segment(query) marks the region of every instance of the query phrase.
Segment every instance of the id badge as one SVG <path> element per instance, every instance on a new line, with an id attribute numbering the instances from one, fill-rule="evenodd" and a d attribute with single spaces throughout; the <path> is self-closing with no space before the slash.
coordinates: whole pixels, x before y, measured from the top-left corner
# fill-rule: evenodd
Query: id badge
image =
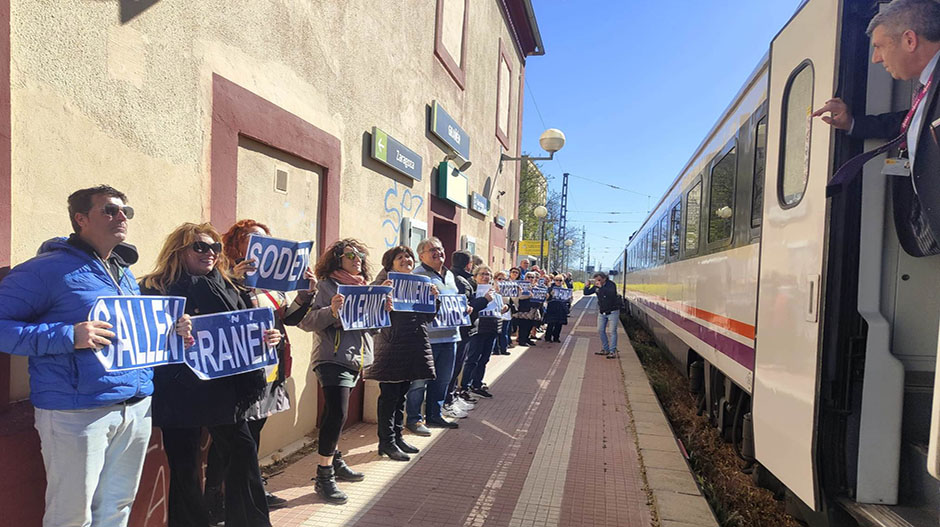
<path id="1" fill-rule="evenodd" d="M 881 173 L 884 175 L 893 176 L 910 177 L 911 173 L 909 160 L 905 158 L 887 158 Z"/>

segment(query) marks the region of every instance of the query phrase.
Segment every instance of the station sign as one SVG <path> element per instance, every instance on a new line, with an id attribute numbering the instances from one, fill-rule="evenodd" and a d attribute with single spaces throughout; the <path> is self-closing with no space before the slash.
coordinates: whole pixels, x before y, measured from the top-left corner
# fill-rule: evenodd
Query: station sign
<path id="1" fill-rule="evenodd" d="M 489 200 L 484 196 L 476 192 L 472 192 L 469 197 L 470 203 L 470 209 L 476 212 L 485 216 L 489 210 Z"/>
<path id="2" fill-rule="evenodd" d="M 459 156 L 465 160 L 470 160 L 470 137 L 457 123 L 441 106 L 437 101 L 433 101 L 430 127 L 430 131 L 443 142 L 451 147 Z"/>
<path id="3" fill-rule="evenodd" d="M 372 127 L 372 140 L 371 157 L 398 172 L 414 179 L 420 181 L 422 172 L 422 159 L 419 155 L 379 128 Z"/>
<path id="4" fill-rule="evenodd" d="M 468 177 L 458 169 L 456 165 L 449 161 L 444 161 L 438 167 L 438 175 L 437 196 L 456 205 L 464 208 L 468 208 L 468 200 L 469 184 Z"/>
<path id="5" fill-rule="evenodd" d="M 548 240 L 546 240 L 543 245 L 541 240 L 522 240 L 518 242 L 518 254 L 534 255 L 542 253 L 545 254 L 549 253 L 550 245 Z"/>
<path id="6" fill-rule="evenodd" d="M 503 228 L 506 226 L 507 222 L 506 216 L 502 216 L 500 215 L 495 217 L 494 222 L 498 227 Z"/>

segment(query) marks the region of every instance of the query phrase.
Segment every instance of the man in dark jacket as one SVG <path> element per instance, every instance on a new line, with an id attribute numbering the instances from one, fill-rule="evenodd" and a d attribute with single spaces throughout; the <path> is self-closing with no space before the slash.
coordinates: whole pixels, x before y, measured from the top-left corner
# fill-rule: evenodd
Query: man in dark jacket
<path id="1" fill-rule="evenodd" d="M 935 0 L 893 0 L 871 20 L 867 31 L 874 49 L 871 62 L 880 63 L 894 79 L 913 81 L 912 110 L 876 115 L 853 115 L 847 104 L 838 98 L 831 99 L 811 115 L 822 116 L 823 121 L 859 139 L 893 139 L 903 135 L 902 155 L 906 147 L 907 163 L 894 163 L 903 168 L 904 176 L 891 178 L 896 228 L 901 246 L 914 257 L 940 253 L 940 184 L 937 177 L 940 171 L 940 71 L 936 66 L 940 57 L 940 3 Z"/>
<path id="2" fill-rule="evenodd" d="M 617 332 L 619 321 L 620 300 L 615 284 L 609 280 L 607 274 L 602 272 L 598 272 L 593 275 L 593 283 L 586 284 L 583 293 L 587 295 L 597 294 L 598 302 L 598 313 L 597 328 L 603 349 L 594 353 L 598 355 L 605 355 L 609 358 L 617 358 Z M 612 330 L 609 340 L 607 332 L 608 324 Z"/>
<path id="3" fill-rule="evenodd" d="M 492 299 L 492 293 L 487 297 L 477 298 L 476 294 L 477 284 L 471 273 L 472 262 L 473 256 L 467 251 L 460 250 L 453 253 L 451 257 L 453 271 L 455 275 L 458 292 L 467 296 L 469 305 L 473 308 L 474 315 L 484 309 Z M 454 406 L 457 389 L 457 383 L 463 369 L 472 326 L 460 327 L 460 334 L 461 338 L 457 345 L 456 358 L 454 369 L 448 388 L 443 411 L 445 416 L 456 418 L 465 417 L 469 406 L 458 403 L 458 407 Z"/>
<path id="4" fill-rule="evenodd" d="M 152 368 L 108 373 L 94 354 L 115 336 L 109 323 L 87 321 L 90 310 L 99 296 L 139 295 L 138 285 L 128 267 L 137 261 L 137 250 L 125 243 L 129 218 L 135 216 L 123 193 L 107 185 L 76 191 L 68 197 L 68 209 L 74 232 L 67 240 L 63 238 L 46 242 L 36 257 L 13 268 L 0 285 L 0 351 L 29 358 L 31 400 L 35 408 L 35 426 L 39 433 L 47 481 L 43 526 L 84 525 L 126 526 L 137 489 L 151 433 Z"/>

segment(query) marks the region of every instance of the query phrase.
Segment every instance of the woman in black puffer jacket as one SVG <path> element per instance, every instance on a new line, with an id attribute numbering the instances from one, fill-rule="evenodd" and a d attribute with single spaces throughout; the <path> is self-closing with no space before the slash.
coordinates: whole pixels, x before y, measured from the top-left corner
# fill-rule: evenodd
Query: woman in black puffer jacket
<path id="1" fill-rule="evenodd" d="M 396 461 L 409 461 L 408 453 L 417 453 L 419 449 L 404 441 L 402 437 L 405 397 L 412 381 L 435 379 L 434 362 L 427 327 L 433 321 L 435 314 L 399 311 L 391 311 L 391 327 L 383 329 L 374 340 L 374 361 L 365 374 L 365 378 L 379 381 L 380 391 L 377 408 L 379 452 Z M 387 278 L 389 272 L 411 273 L 415 264 L 415 255 L 409 246 L 398 246 L 387 251 L 382 258 L 383 269 L 373 283 L 391 285 Z M 437 296 L 438 290 L 432 284 L 432 293 Z"/>
<path id="2" fill-rule="evenodd" d="M 257 446 L 247 425 L 246 412 L 264 394 L 265 380 L 262 369 L 210 380 L 200 380 L 184 363 L 157 367 L 154 377 L 153 424 L 161 428 L 169 468 L 168 525 L 172 527 L 188 527 L 194 525 L 208 525 L 209 521 L 203 502 L 200 450 L 202 427 L 207 427 L 213 441 L 231 461 L 225 469 L 225 525 L 235 527 L 270 527 L 270 523 L 264 489 L 257 460 Z M 251 305 L 246 293 L 231 280 L 219 233 L 209 224 L 185 223 L 172 232 L 165 241 L 154 272 L 142 278 L 141 292 L 145 294 L 186 297 L 185 313 L 195 316 L 247 309 Z M 281 337 L 276 328 L 265 332 L 264 340 L 270 346 L 277 346 Z"/>

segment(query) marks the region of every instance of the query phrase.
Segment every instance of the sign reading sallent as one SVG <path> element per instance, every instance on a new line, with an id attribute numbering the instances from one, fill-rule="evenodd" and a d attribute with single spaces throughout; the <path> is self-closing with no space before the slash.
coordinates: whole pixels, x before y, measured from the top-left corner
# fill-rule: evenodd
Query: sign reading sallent
<path id="1" fill-rule="evenodd" d="M 432 133 L 451 148 L 465 160 L 470 160 L 470 137 L 457 123 L 441 106 L 437 101 L 433 101 L 430 128 Z"/>
<path id="2" fill-rule="evenodd" d="M 416 153 L 408 148 L 379 128 L 373 126 L 372 133 L 372 145 L 371 154 L 372 158 L 386 165 L 396 171 L 416 180 L 421 180 L 422 166 L 422 158 Z"/>
<path id="3" fill-rule="evenodd" d="M 464 208 L 468 208 L 468 190 L 469 184 L 467 176 L 458 170 L 456 166 L 449 161 L 441 162 L 438 168 L 438 197 Z"/>

